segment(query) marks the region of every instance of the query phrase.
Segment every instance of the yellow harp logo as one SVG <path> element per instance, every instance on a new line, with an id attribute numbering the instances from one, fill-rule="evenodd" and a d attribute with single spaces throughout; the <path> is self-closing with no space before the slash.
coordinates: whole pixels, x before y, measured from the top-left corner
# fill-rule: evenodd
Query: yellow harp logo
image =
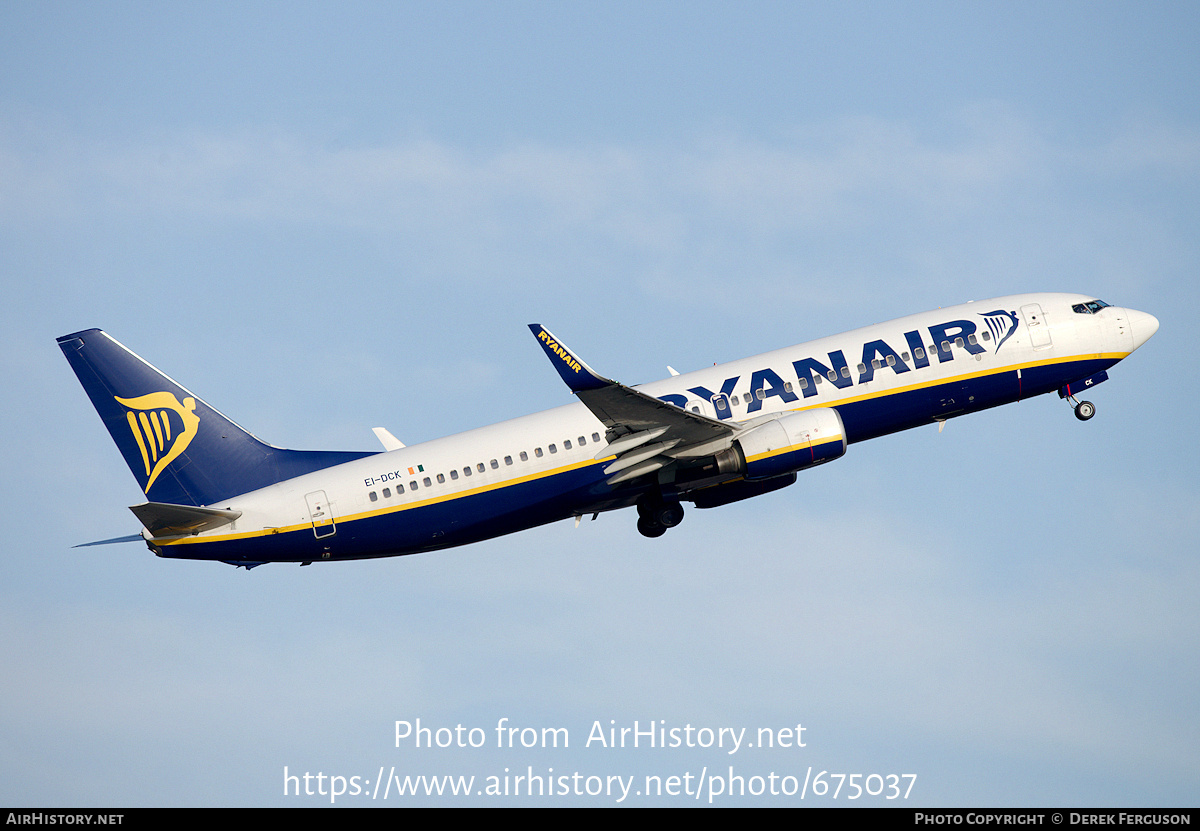
<path id="1" fill-rule="evenodd" d="M 181 404 L 173 393 L 157 392 L 133 398 L 114 397 L 116 401 L 128 408 L 127 419 L 135 441 L 141 453 L 148 479 L 143 491 L 148 492 L 161 472 L 185 450 L 197 433 L 200 419 L 194 412 L 197 403 L 192 397 L 186 397 Z M 172 413 L 176 415 L 174 427 L 171 417 Z"/>

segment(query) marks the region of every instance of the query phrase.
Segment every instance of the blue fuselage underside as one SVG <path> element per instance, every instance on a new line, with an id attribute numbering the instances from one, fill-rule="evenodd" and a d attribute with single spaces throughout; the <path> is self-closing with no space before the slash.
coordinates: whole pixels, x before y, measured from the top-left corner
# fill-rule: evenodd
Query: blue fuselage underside
<path id="1" fill-rule="evenodd" d="M 157 554 L 170 558 L 217 560 L 236 563 L 295 562 L 373 558 L 431 551 L 480 541 L 582 514 L 629 506 L 651 485 L 638 481 L 607 486 L 602 462 L 587 466 L 430 504 L 352 520 L 337 521 L 335 534 L 318 539 L 311 529 L 243 538 L 158 547 Z M 850 444 L 1043 394 L 1113 366 L 1116 359 L 1086 359 L 1001 371 L 987 375 L 833 405 L 841 416 Z"/>

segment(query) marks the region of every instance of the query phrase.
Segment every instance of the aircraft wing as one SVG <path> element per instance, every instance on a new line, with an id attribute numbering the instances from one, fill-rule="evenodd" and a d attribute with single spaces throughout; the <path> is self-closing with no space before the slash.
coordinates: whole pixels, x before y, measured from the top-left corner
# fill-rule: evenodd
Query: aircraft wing
<path id="1" fill-rule="evenodd" d="M 654 471 L 676 458 L 708 455 L 729 445 L 739 427 L 667 403 L 638 390 L 599 375 L 539 323 L 528 325 L 566 384 L 608 429 L 608 445 L 597 458 L 616 455 L 618 460 L 607 467 L 606 472 L 617 474 L 609 479 L 610 484 Z"/>

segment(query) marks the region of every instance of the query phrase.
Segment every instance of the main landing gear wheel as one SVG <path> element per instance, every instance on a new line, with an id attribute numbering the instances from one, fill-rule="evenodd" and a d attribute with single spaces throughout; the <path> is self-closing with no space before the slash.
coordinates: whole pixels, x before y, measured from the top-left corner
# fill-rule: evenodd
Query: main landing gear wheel
<path id="1" fill-rule="evenodd" d="M 1090 419 L 1095 415 L 1096 411 L 1095 405 L 1088 401 L 1081 401 L 1076 406 L 1074 410 L 1076 417 L 1082 421 L 1086 421 Z"/>
<path id="2" fill-rule="evenodd" d="M 668 528 L 674 527 L 680 524 L 684 516 L 684 510 L 681 504 L 676 501 L 663 502 L 656 499 L 651 501 L 643 501 L 638 503 L 637 507 L 639 518 L 637 526 L 640 533 L 651 538 L 662 536 Z"/>
<path id="3" fill-rule="evenodd" d="M 638 531 L 644 536 L 651 538 L 661 537 L 667 531 L 666 527 L 650 518 L 644 517 L 640 517 L 637 523 Z"/>
<path id="4" fill-rule="evenodd" d="M 680 524 L 684 516 L 684 510 L 681 504 L 677 503 L 666 503 L 658 509 L 654 516 L 655 520 L 666 528 L 672 528 Z"/>

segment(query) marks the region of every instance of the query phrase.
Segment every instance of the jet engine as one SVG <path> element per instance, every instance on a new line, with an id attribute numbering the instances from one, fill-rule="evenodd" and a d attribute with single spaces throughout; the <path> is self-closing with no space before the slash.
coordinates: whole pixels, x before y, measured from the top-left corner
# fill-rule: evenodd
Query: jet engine
<path id="1" fill-rule="evenodd" d="M 718 455 L 718 466 L 724 471 L 741 473 L 746 480 L 765 480 L 811 467 L 841 457 L 845 453 L 847 444 L 841 417 L 834 408 L 821 408 L 791 413 L 738 434 L 731 448 Z"/>

